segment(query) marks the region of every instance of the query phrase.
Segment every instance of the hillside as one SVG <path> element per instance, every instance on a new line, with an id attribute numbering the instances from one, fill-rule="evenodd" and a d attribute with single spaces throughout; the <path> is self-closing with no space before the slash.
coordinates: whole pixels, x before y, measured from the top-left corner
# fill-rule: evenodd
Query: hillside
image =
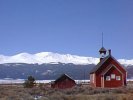
<path id="1" fill-rule="evenodd" d="M 21 79 L 26 79 L 27 77 L 27 76 L 31 75 L 35 77 L 36 79 L 41 80 L 50 80 L 55 79 L 61 75 L 61 74 L 65 73 L 69 75 L 75 79 L 80 80 L 80 79 L 84 80 L 85 79 L 89 79 L 89 73 L 91 69 L 95 66 L 94 64 L 84 65 L 67 64 L 60 63 L 58 64 L 32 64 L 16 63 L 12 63 L 8 64 L 0 64 L 0 79 L 6 78 Z M 133 66 L 127 66 L 126 68 L 128 72 L 128 78 L 132 78 L 133 76 Z"/>

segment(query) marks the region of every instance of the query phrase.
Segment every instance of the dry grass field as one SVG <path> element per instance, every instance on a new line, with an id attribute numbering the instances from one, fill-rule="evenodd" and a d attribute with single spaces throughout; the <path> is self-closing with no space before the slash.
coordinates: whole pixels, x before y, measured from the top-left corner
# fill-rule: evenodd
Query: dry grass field
<path id="1" fill-rule="evenodd" d="M 67 89 L 63 90 L 59 89 L 51 89 L 49 85 L 50 84 L 37 84 L 39 85 L 33 88 L 24 88 L 23 85 L 0 85 L 0 100 L 133 100 L 133 83 L 131 82 L 130 81 L 127 87 L 125 87 L 114 89 L 106 89 L 96 88 L 92 88 L 87 85 L 81 86 L 80 87 L 78 86 L 71 89 Z M 38 97 L 38 99 L 36 98 L 34 97 Z"/>

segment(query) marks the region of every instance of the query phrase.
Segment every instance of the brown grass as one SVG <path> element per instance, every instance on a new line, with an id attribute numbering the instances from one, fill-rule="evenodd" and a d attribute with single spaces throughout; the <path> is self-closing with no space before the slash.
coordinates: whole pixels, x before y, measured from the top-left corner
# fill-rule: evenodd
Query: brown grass
<path id="1" fill-rule="evenodd" d="M 133 88 L 131 84 L 130 84 L 126 87 L 118 88 L 114 89 L 110 89 L 104 88 L 106 89 L 98 88 L 92 88 L 88 86 L 74 87 L 74 88 L 62 90 L 63 89 L 54 89 L 50 88 L 49 84 L 41 84 L 36 87 L 32 88 L 25 88 L 21 85 L 0 85 L 0 100 L 34 100 L 34 96 L 41 96 L 41 98 L 37 100 L 133 100 Z"/>

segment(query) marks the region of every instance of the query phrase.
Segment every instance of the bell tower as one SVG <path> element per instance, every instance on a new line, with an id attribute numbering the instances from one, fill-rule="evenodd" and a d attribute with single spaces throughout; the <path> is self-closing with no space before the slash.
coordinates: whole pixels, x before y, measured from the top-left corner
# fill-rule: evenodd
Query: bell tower
<path id="1" fill-rule="evenodd" d="M 100 62 L 104 57 L 105 59 L 106 54 L 106 50 L 103 46 L 103 32 L 102 34 L 102 46 L 100 50 L 99 49 L 100 57 Z"/>
<path id="2" fill-rule="evenodd" d="M 103 46 L 99 51 L 100 55 L 100 62 L 106 55 L 106 50 Z"/>

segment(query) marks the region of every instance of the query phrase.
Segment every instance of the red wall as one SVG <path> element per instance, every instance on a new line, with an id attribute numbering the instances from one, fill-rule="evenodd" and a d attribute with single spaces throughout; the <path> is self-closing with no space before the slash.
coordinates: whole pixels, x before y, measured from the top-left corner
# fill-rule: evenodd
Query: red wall
<path id="1" fill-rule="evenodd" d="M 124 85 L 126 85 L 126 71 L 122 68 L 118 62 L 111 58 L 109 58 L 96 72 L 96 84 L 95 82 L 96 87 L 101 87 L 101 76 L 102 78 L 101 74 L 103 71 L 103 70 L 107 69 L 105 68 L 111 64 L 115 65 L 124 75 L 123 79 L 124 81 Z M 118 86 L 122 86 L 121 83 L 117 82 L 113 82 L 112 86 L 111 87 L 115 86 L 116 88 Z M 115 74 L 119 73 L 120 74 L 118 71 L 114 71 L 114 73 L 117 73 Z M 105 84 L 110 84 L 108 83 L 107 83 Z M 106 86 L 111 86 L 109 85 L 108 85 Z M 112 81 L 113 81 L 113 80 L 112 79 Z M 116 84 L 118 85 L 115 85 Z"/>
<path id="2" fill-rule="evenodd" d="M 58 88 L 62 89 L 71 88 L 77 84 L 73 81 L 71 80 L 63 80 L 61 81 L 60 81 L 51 85 L 52 88 Z"/>
<path id="3" fill-rule="evenodd" d="M 124 85 L 126 86 L 127 85 L 126 80 L 126 71 L 115 61 L 113 59 L 111 63 L 115 65 L 115 67 L 116 65 L 118 69 L 121 70 L 124 75 L 123 80 L 124 78 Z"/>
<path id="4" fill-rule="evenodd" d="M 108 59 L 96 72 L 96 87 L 101 87 L 101 76 L 102 78 L 101 74 L 103 70 L 104 72 L 104 69 L 107 69 L 105 68 L 111 64 L 111 61 Z"/>
<path id="5" fill-rule="evenodd" d="M 123 82 L 122 75 L 118 70 L 115 69 L 117 68 L 112 67 L 104 76 L 104 87 L 109 87 L 113 88 L 114 87 L 118 87 L 123 86 Z M 115 74 L 115 77 L 118 76 L 122 77 L 121 78 L 121 80 L 116 80 L 116 78 L 114 79 L 112 79 L 109 81 L 106 80 L 106 76 L 110 76 L 111 78 L 111 74 Z"/>

